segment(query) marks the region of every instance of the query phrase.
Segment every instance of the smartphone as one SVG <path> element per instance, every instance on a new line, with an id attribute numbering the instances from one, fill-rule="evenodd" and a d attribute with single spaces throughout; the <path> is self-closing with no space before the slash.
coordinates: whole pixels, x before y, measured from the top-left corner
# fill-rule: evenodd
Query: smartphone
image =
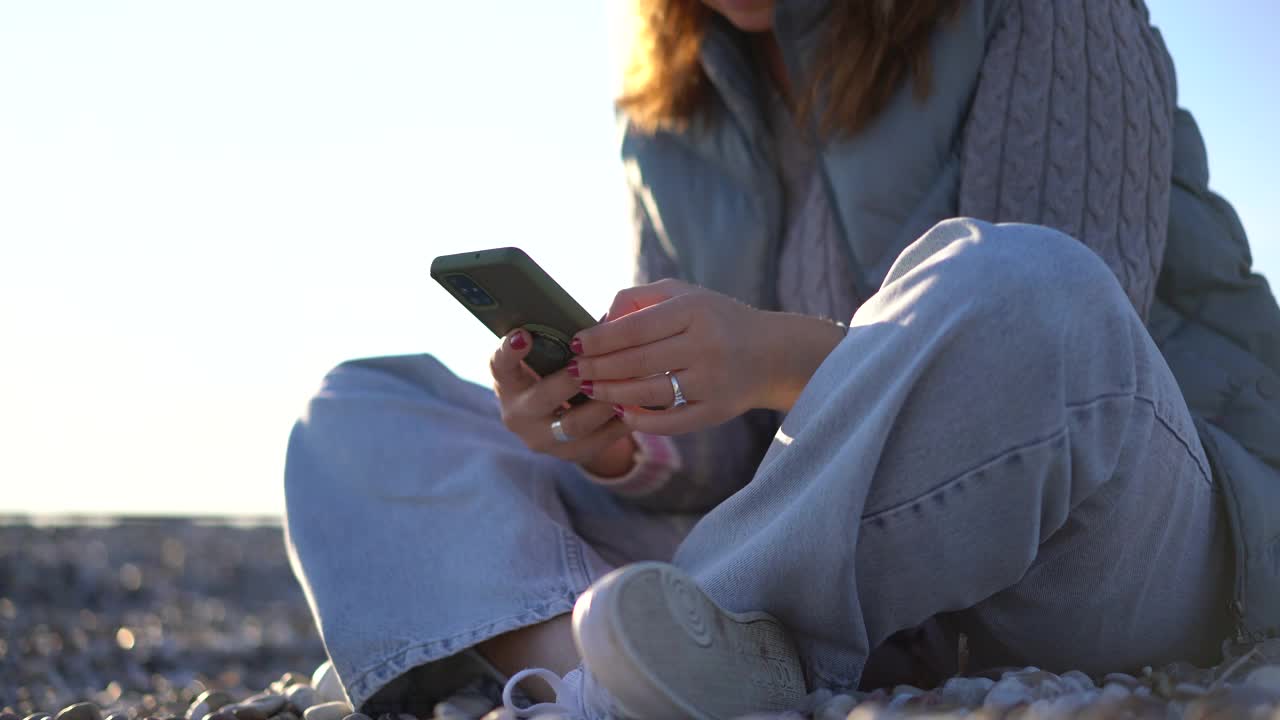
<path id="1" fill-rule="evenodd" d="M 573 356 L 570 344 L 575 333 L 598 323 L 594 318 L 522 250 L 511 246 L 435 257 L 429 274 L 497 337 L 504 337 L 517 328 L 525 328 L 532 337 L 532 347 L 524 362 L 541 377 L 564 368 Z M 576 404 L 585 401 L 586 397 L 580 394 L 570 401 Z"/>

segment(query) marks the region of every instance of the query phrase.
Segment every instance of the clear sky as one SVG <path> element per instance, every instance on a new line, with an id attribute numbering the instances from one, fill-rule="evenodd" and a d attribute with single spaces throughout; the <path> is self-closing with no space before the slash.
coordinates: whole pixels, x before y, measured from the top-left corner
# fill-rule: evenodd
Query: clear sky
<path id="1" fill-rule="evenodd" d="M 591 311 L 601 313 L 630 276 L 624 200 L 611 111 L 622 0 L 338 3 L 313 0 L 121 1 L 7 0 L 0 10 L 0 512 L 275 513 L 282 507 L 281 479 L 287 431 L 323 373 L 342 358 L 431 351 L 464 377 L 487 383 L 486 361 L 496 341 L 427 277 L 436 254 L 503 245 L 521 245 Z M 1208 141 L 1215 186 L 1236 204 L 1252 239 L 1258 269 L 1280 276 L 1275 168 L 1280 167 L 1277 5 L 1247 1 L 1153 0 L 1149 4 L 1178 64 L 1181 101 L 1196 112 Z"/>

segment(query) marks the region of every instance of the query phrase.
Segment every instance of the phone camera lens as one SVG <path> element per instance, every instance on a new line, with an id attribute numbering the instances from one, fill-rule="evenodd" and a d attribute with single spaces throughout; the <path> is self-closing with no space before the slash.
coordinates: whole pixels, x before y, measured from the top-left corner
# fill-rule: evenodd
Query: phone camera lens
<path id="1" fill-rule="evenodd" d="M 447 281 L 458 291 L 467 302 L 479 306 L 489 306 L 495 304 L 493 298 L 468 276 L 460 274 L 455 274 L 447 277 Z"/>

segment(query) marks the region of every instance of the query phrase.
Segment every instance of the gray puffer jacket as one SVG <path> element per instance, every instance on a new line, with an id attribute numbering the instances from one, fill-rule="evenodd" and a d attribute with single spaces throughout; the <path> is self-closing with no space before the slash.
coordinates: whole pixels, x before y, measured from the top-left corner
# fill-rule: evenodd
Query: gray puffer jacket
<path id="1" fill-rule="evenodd" d="M 1223 494 L 1234 537 L 1237 576 L 1233 607 L 1242 641 L 1280 632 L 1280 311 L 1264 279 L 1252 272 L 1247 240 L 1232 207 L 1209 190 L 1205 147 L 1191 115 L 1177 107 L 1173 64 L 1141 1 L 972 0 L 935 35 L 933 93 L 921 103 L 904 87 L 866 131 L 821 144 L 820 159 L 831 207 L 842 230 L 852 271 L 849 281 L 862 300 L 877 290 L 894 259 L 909 243 L 943 218 L 966 215 L 987 220 L 1033 222 L 1063 230 L 1095 250 L 1112 268 L 1161 348 L 1183 391 Z M 623 155 L 636 209 L 638 281 L 673 275 L 765 308 L 776 308 L 778 246 L 784 230 L 780 181 L 762 114 L 764 103 L 750 57 L 737 32 L 718 22 L 705 41 L 701 61 L 714 87 L 713 100 L 684 131 L 645 133 L 624 125 Z M 763 453 L 777 418 L 755 412 L 718 428 L 675 439 L 686 462 L 670 492 L 644 501 L 664 509 L 704 510 L 743 486 Z M 789 71 L 800 79 L 818 43 L 827 0 L 789 0 L 778 5 L 775 27 Z M 742 448 L 733 460 L 709 449 L 728 444 Z"/>

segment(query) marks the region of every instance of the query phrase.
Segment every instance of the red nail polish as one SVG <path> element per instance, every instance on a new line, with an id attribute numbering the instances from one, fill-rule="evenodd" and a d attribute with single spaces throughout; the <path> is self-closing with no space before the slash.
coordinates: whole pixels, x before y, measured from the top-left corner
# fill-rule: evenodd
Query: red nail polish
<path id="1" fill-rule="evenodd" d="M 527 344 L 527 340 L 522 332 L 518 332 L 510 337 L 510 346 L 516 350 L 521 350 L 525 348 Z"/>
<path id="2" fill-rule="evenodd" d="M 582 381 L 580 388 L 581 392 L 589 397 L 594 397 L 594 390 L 593 386 L 594 384 L 591 380 Z"/>
<path id="3" fill-rule="evenodd" d="M 623 417 L 625 413 L 623 406 L 615 404 L 613 407 L 614 412 L 617 417 Z"/>
<path id="4" fill-rule="evenodd" d="M 570 376 L 575 378 L 579 377 L 578 365 L 576 360 L 570 360 L 567 366 L 567 371 Z"/>
<path id="5" fill-rule="evenodd" d="M 571 351 L 575 354 L 579 355 L 583 354 L 583 346 L 580 340 L 575 337 L 572 341 L 570 347 Z"/>

